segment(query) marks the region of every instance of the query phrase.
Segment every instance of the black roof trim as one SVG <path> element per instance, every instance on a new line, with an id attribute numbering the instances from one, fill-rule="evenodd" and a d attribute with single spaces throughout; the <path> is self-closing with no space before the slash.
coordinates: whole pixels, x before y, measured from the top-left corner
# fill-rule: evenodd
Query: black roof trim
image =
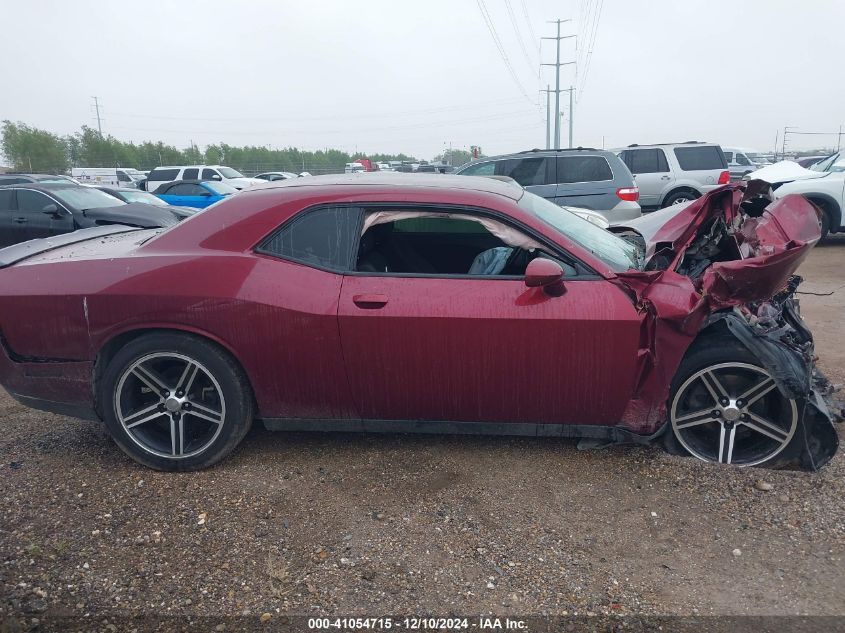
<path id="1" fill-rule="evenodd" d="M 670 143 L 632 144 L 628 145 L 629 148 L 642 147 L 664 146 L 677 145 L 704 144 L 711 145 L 718 145 L 718 143 L 715 143 L 704 141 L 689 140 L 691 141 L 678 142 Z"/>

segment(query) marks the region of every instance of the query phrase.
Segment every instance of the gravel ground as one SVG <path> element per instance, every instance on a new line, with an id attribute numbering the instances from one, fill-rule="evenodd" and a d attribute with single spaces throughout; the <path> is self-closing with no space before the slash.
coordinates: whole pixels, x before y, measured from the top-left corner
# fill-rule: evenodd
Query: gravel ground
<path id="1" fill-rule="evenodd" d="M 117 449 L 99 425 L 24 409 L 0 391 L 0 562 L 0 615 L 27 623 L 52 615 L 89 615 L 93 618 L 151 614 L 279 616 L 285 614 L 602 614 L 790 614 L 845 615 L 840 583 L 845 579 L 845 458 L 842 453 L 817 474 L 719 467 L 668 455 L 655 447 L 578 451 L 572 441 L 551 439 L 372 435 L 272 434 L 259 429 L 222 465 L 199 473 L 161 474 L 136 465 Z M 803 313 L 816 333 L 822 365 L 834 382 L 845 382 L 843 238 L 817 247 L 801 271 L 808 281 L 801 289 L 831 296 L 802 295 Z M 757 488 L 762 478 L 772 490 Z"/>

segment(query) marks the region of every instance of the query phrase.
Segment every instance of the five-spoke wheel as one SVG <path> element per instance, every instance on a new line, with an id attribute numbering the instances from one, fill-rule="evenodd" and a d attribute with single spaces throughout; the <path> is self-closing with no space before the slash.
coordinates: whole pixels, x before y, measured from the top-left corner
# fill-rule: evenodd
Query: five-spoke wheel
<path id="1" fill-rule="evenodd" d="M 780 393 L 775 382 L 765 369 L 747 362 L 723 362 L 706 366 L 691 374 L 676 391 L 670 407 L 670 420 L 675 438 L 688 452 L 702 460 L 747 466 L 751 466 L 771 460 L 788 446 L 794 436 L 799 420 L 797 403 Z"/>
<path id="2" fill-rule="evenodd" d="M 108 365 L 101 382 L 101 399 L 105 421 L 118 445 L 142 464 L 165 470 L 187 470 L 205 467 L 218 461 L 231 451 L 249 429 L 252 418 L 252 399 L 247 382 L 238 364 L 220 348 L 198 337 L 169 333 L 156 333 L 132 341 L 119 351 Z"/>

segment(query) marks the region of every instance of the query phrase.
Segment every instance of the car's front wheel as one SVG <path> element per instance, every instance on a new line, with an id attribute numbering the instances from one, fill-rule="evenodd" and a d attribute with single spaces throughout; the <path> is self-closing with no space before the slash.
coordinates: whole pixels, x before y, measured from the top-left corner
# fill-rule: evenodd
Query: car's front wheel
<path id="1" fill-rule="evenodd" d="M 252 397 L 242 369 L 227 353 L 209 342 L 194 336 L 171 333 L 156 333 L 133 340 L 120 350 L 109 363 L 100 382 L 100 401 L 105 422 L 117 445 L 138 462 L 155 469 L 172 471 L 193 470 L 211 466 L 227 456 L 243 438 L 251 426 L 253 412 Z"/>
<path id="2" fill-rule="evenodd" d="M 795 438 L 799 422 L 799 402 L 782 395 L 772 377 L 746 348 L 733 337 L 717 337 L 693 349 L 682 362 L 674 381 L 669 403 L 670 434 L 667 438 L 670 448 L 679 449 L 705 461 L 746 466 L 764 465 L 771 462 L 788 447 Z"/>

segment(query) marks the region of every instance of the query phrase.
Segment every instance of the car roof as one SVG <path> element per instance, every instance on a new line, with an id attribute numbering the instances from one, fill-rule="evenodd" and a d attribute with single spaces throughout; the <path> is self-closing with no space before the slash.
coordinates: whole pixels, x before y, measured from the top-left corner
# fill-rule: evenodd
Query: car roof
<path id="1" fill-rule="evenodd" d="M 719 144 L 714 142 L 694 141 L 686 141 L 682 142 L 657 143 L 647 144 L 636 144 L 636 143 L 617 149 L 638 148 L 662 147 L 671 146 L 695 146 L 699 145 L 704 146 L 719 146 Z"/>
<path id="2" fill-rule="evenodd" d="M 487 156 L 470 161 L 468 164 L 511 158 L 520 158 L 528 155 L 549 156 L 554 156 L 562 154 L 577 154 L 581 153 L 602 154 L 612 154 L 607 150 L 598 149 L 589 147 L 576 147 L 572 148 L 548 149 L 542 149 L 536 148 L 512 153 L 493 156 Z"/>
<path id="3" fill-rule="evenodd" d="M 0 174 L 0 178 L 5 177 L 20 177 L 43 178 L 67 178 L 66 176 L 55 174 L 32 173 L 10 172 Z"/>
<path id="4" fill-rule="evenodd" d="M 48 191 L 55 191 L 57 190 L 91 188 L 71 182 L 63 183 L 51 183 L 27 182 L 25 183 L 18 183 L 6 185 L 0 185 L 4 189 L 21 188 Z"/>
<path id="5" fill-rule="evenodd" d="M 344 186 L 355 187 L 360 186 L 402 188 L 415 188 L 456 189 L 497 194 L 518 201 L 524 193 L 523 188 L 492 178 L 472 176 L 464 176 L 445 174 L 438 178 L 433 178 L 429 175 L 417 177 L 414 173 L 388 172 L 366 172 L 357 174 L 335 174 L 274 181 L 252 187 L 244 193 L 277 188 Z"/>

